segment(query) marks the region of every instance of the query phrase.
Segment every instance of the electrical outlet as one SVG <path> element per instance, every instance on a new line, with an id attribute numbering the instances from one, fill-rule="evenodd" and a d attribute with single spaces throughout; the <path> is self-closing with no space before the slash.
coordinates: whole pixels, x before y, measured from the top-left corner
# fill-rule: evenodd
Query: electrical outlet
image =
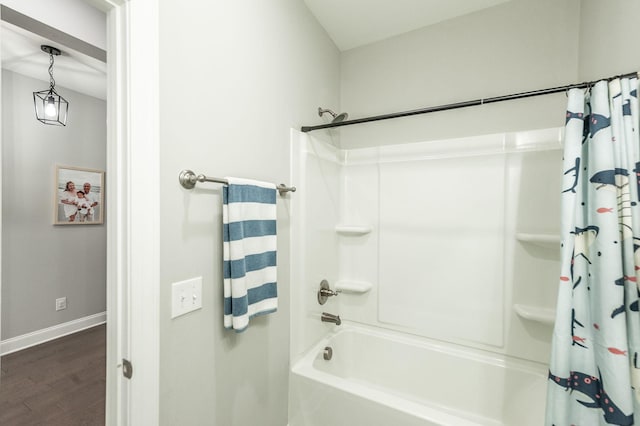
<path id="1" fill-rule="evenodd" d="M 175 283 L 172 284 L 172 318 L 174 318 L 195 310 L 202 308 L 202 277 L 195 278 Z"/>
<path id="2" fill-rule="evenodd" d="M 60 298 L 56 299 L 56 311 L 58 311 L 63 310 L 67 308 L 67 298 L 65 297 Z"/>

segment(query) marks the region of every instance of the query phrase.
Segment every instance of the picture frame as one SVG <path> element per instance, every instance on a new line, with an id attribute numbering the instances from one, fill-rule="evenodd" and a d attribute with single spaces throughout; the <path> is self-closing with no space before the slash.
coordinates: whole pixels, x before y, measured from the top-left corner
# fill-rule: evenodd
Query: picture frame
<path id="1" fill-rule="evenodd" d="M 54 187 L 54 225 L 99 225 L 104 223 L 104 171 L 79 167 L 57 165 L 55 170 Z"/>

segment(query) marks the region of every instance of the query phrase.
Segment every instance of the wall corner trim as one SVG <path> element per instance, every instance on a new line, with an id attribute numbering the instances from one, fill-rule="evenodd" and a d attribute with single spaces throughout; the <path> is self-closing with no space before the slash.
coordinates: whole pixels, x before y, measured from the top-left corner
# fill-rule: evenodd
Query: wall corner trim
<path id="1" fill-rule="evenodd" d="M 106 323 L 106 311 L 88 316 L 50 327 L 15 337 L 0 341 L 0 356 L 6 355 L 71 334 L 99 325 Z"/>

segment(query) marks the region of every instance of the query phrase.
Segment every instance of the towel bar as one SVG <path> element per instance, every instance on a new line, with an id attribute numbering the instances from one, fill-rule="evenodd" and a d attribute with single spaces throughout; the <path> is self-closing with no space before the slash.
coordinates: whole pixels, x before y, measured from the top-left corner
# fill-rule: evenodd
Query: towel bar
<path id="1" fill-rule="evenodd" d="M 179 175 L 179 181 L 182 186 L 186 189 L 193 189 L 197 182 L 210 182 L 219 183 L 223 184 L 228 185 L 228 181 L 222 178 L 208 177 L 202 174 L 196 175 L 193 171 L 189 170 L 182 170 Z M 286 192 L 295 192 L 297 188 L 293 187 L 288 187 L 283 184 L 279 184 L 276 188 L 282 197 Z"/>

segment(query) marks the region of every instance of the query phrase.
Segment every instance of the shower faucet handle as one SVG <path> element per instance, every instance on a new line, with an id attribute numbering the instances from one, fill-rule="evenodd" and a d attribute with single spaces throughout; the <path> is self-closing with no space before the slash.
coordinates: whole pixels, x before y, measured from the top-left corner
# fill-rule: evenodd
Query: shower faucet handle
<path id="1" fill-rule="evenodd" d="M 331 291 L 333 290 L 321 288 L 319 291 L 322 295 L 324 295 L 328 297 L 333 296 L 337 296 L 341 291 L 342 290 Z"/>
<path id="2" fill-rule="evenodd" d="M 332 291 L 329 286 L 328 280 L 322 280 L 320 284 L 320 288 L 317 293 L 317 299 L 319 304 L 321 305 L 325 304 L 328 298 L 332 296 L 336 296 L 342 291 L 340 290 Z"/>

